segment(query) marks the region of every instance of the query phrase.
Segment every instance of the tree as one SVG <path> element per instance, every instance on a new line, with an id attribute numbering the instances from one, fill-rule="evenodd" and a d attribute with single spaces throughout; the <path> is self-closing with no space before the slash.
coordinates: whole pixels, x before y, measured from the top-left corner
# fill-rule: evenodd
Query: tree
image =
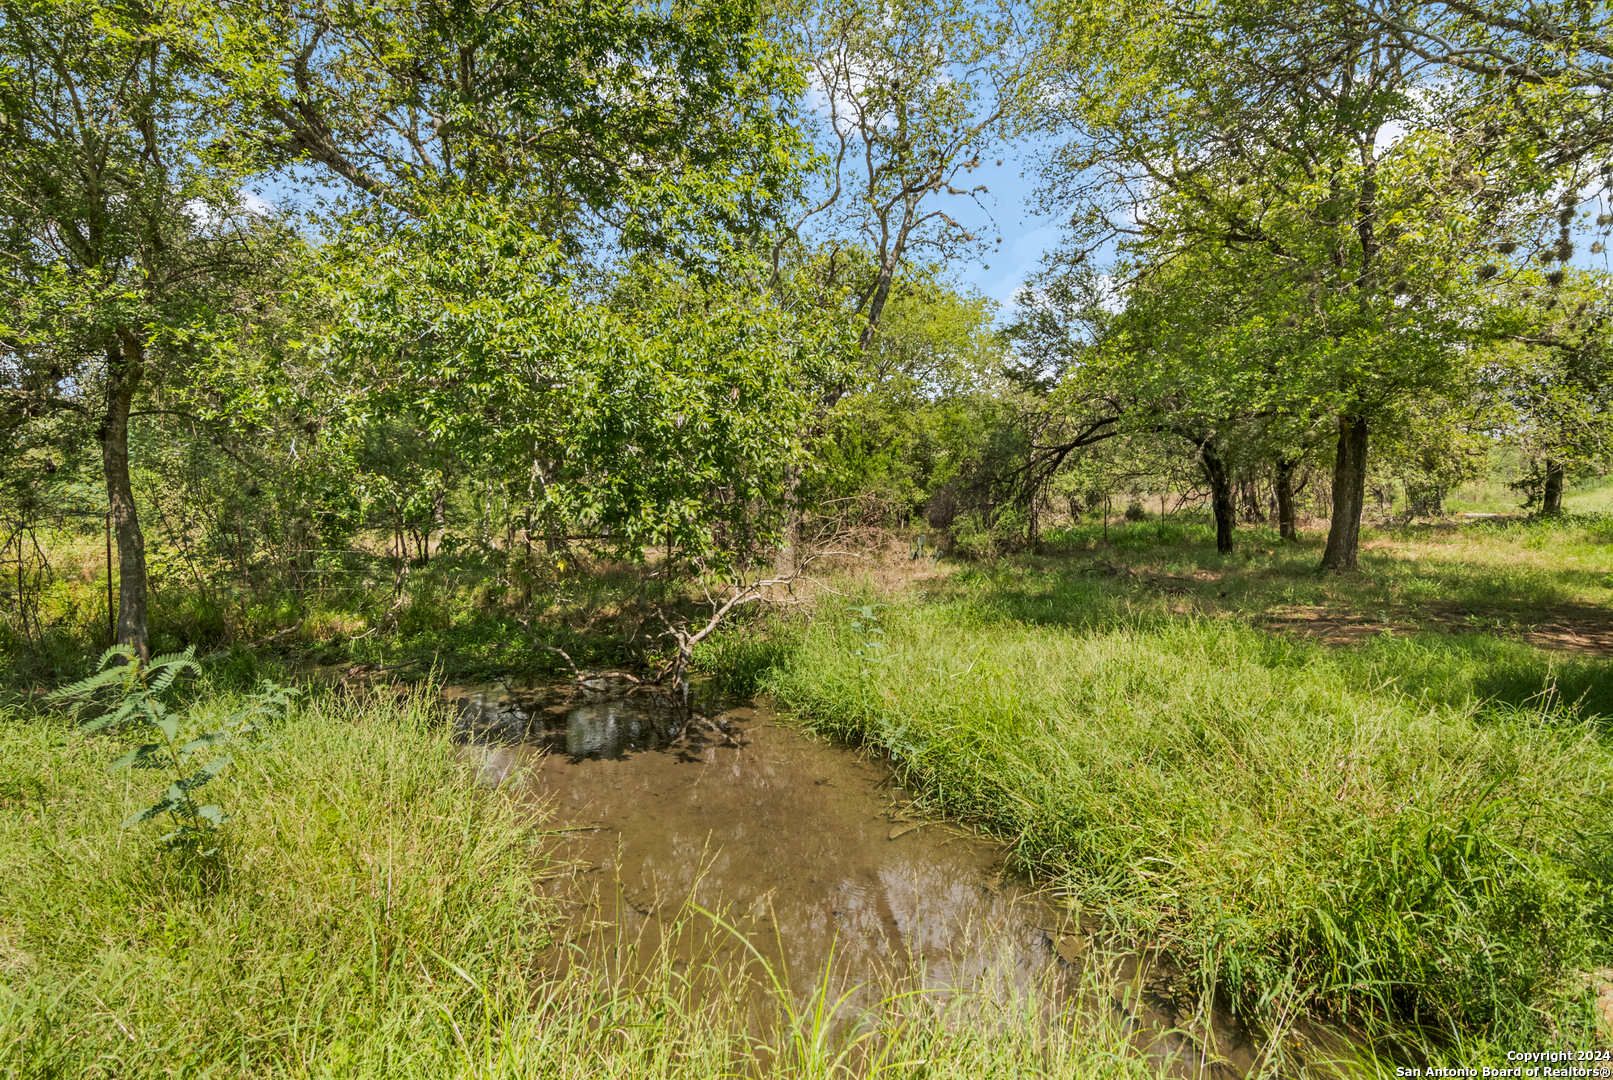
<path id="1" fill-rule="evenodd" d="M 1606 3 L 1538 2 L 1525 6 L 1481 0 L 1413 0 L 1409 4 L 1353 0 L 1351 13 L 1374 32 L 1425 63 L 1443 68 L 1446 97 L 1471 103 L 1467 111 L 1483 117 L 1494 153 L 1490 157 L 1514 173 L 1513 183 L 1538 191 L 1561 181 L 1570 193 L 1579 193 L 1579 183 L 1613 146 L 1613 122 L 1604 100 L 1613 87 L 1613 35 Z M 1610 179 L 1605 167 L 1600 172 L 1605 187 Z"/>
<path id="2" fill-rule="evenodd" d="M 145 11 L 118 4 L 48 2 L 0 6 L 0 215 L 8 307 L 0 324 L 1 403 L 13 424 L 64 412 L 80 418 L 73 435 L 98 442 L 120 570 L 116 640 L 148 657 L 146 544 L 130 479 L 129 426 L 141 396 L 195 360 L 191 331 L 239 319 L 233 284 L 272 263 L 285 239 L 272 224 L 244 212 L 238 197 L 243 163 L 217 148 L 219 118 L 201 95 L 163 25 Z"/>
<path id="3" fill-rule="evenodd" d="M 814 90 L 822 99 L 818 147 L 824 162 L 820 191 L 793 222 L 792 236 L 808 225 L 835 239 L 859 245 L 869 259 L 853 257 L 830 265 L 830 285 L 841 274 L 854 275 L 851 285 L 856 311 L 863 317 L 862 347 L 870 346 L 901 269 L 910 262 L 947 261 L 986 243 L 935 202 L 943 194 L 979 203 L 985 185 L 970 186 L 967 178 L 989 155 L 1022 78 L 1015 20 L 1001 8 L 974 0 L 886 0 L 873 4 L 840 0 L 797 6 L 786 14 L 786 38 L 811 66 Z M 784 241 L 773 252 L 777 268 Z"/>
<path id="4" fill-rule="evenodd" d="M 1479 363 L 1480 400 L 1485 404 L 1493 434 L 1519 440 L 1529 456 L 1529 471 L 1520 484 L 1543 514 L 1559 514 L 1566 476 L 1605 463 L 1613 446 L 1613 356 L 1608 338 L 1609 300 L 1605 282 L 1596 274 L 1576 273 L 1556 289 L 1544 288 L 1539 272 L 1531 272 L 1499 289 L 1492 325 L 1495 340 Z"/>
<path id="5" fill-rule="evenodd" d="M 588 454 L 641 453 L 656 440 L 582 432 L 588 417 L 651 427 L 688 412 L 674 367 L 630 367 L 604 403 L 661 412 L 600 412 L 601 349 L 639 350 L 609 317 L 639 291 L 646 306 L 627 321 L 677 314 L 660 340 L 701 328 L 687 306 L 708 304 L 735 281 L 722 304 L 753 305 L 773 228 L 798 189 L 806 147 L 792 120 L 803 82 L 798 64 L 762 35 L 760 5 L 723 1 L 640 6 L 396 4 L 231 7 L 229 18 L 200 20 L 188 27 L 187 48 L 232 118 L 234 143 L 255 148 L 268 166 L 314 166 L 317 175 L 346 187 L 324 227 L 373 250 L 335 272 L 378 273 L 386 288 L 375 294 L 351 276 L 335 289 L 365 322 L 336 328 L 331 348 L 344 357 L 402 361 L 383 397 L 394 416 L 407 413 L 468 463 L 488 464 L 525 499 L 552 538 L 573 515 L 597 523 L 626 549 L 654 523 L 657 539 L 686 517 L 695 551 L 717 542 L 706 501 L 682 502 L 710 476 L 679 474 L 675 457 L 651 456 L 642 463 L 665 472 L 659 488 L 670 502 L 652 510 L 649 475 Z M 408 365 L 419 358 L 449 356 L 461 371 L 468 361 L 458 348 L 472 351 L 477 376 L 508 379 L 511 371 L 549 369 L 579 385 L 521 386 L 499 401 L 465 395 L 485 390 Z M 730 495 L 743 505 L 748 446 L 698 444 L 702 461 L 731 451 Z M 481 319 L 496 310 L 549 341 L 515 342 Z M 419 332 L 426 311 L 438 311 L 446 321 L 421 340 L 384 336 Z M 463 208 L 481 235 L 463 236 L 442 215 Z M 479 351 L 496 340 L 512 350 L 504 367 Z M 709 364 L 718 342 L 705 339 L 690 354 Z M 759 318 L 745 331 L 753 336 L 779 327 L 777 320 Z M 462 425 L 448 411 L 461 406 L 483 411 Z M 742 433 L 715 420 L 705 437 Z M 739 330 L 719 319 L 703 328 L 714 334 Z M 530 416 L 503 408 L 516 400 L 536 407 Z M 575 414 L 548 408 L 562 399 L 581 410 Z M 552 429 L 534 428 L 536 415 L 556 420 Z M 454 307 L 462 288 L 477 301 Z M 464 240 L 462 253 L 434 246 Z M 360 411 L 384 399 L 365 394 Z M 581 302 L 577 320 L 562 314 Z M 505 475 L 520 460 L 526 473 Z"/>
<path id="6" fill-rule="evenodd" d="M 760 36 L 755 5 L 724 3 L 628 8 L 436 5 L 207 5 L 173 8 L 47 2 L 0 8 L 0 137 L 6 169 L 0 187 L 12 309 L 4 315 L 5 411 L 19 423 L 50 409 L 84 415 L 100 443 L 121 559 L 119 638 L 147 653 L 145 547 L 129 474 L 128 427 L 142 396 L 218 350 L 228 323 L 242 329 L 254 321 L 235 284 L 262 269 L 292 238 L 268 219 L 243 213 L 239 191 L 244 180 L 277 171 L 284 180 L 329 181 L 346 188 L 304 203 L 324 237 L 342 234 L 355 211 L 372 229 L 396 228 L 468 193 L 512 209 L 574 256 L 612 244 L 625 257 L 664 258 L 710 282 L 758 247 L 797 184 L 803 143 L 790 121 L 802 78 L 787 56 Z"/>
<path id="7" fill-rule="evenodd" d="M 489 4 L 383 1 L 366 5 L 247 3 L 198 10 L 176 35 L 228 121 L 230 143 L 255 153 L 266 167 L 312 166 L 316 176 L 403 218 L 421 218 L 446 201 L 461 197 L 498 198 L 559 243 L 569 258 L 613 244 L 621 252 L 652 252 L 713 273 L 734 246 L 766 248 L 766 231 L 795 192 L 805 148 L 791 120 L 803 82 L 797 65 L 760 33 L 761 8 L 750 0 L 687 0 L 665 5 L 516 2 Z"/>
<path id="8" fill-rule="evenodd" d="M 1052 272 L 1024 296 L 1027 323 L 1042 327 L 1036 334 L 1022 328 L 1018 336 L 1068 359 L 1063 364 L 1061 393 L 1107 398 L 1114 412 L 1106 434 L 1168 436 L 1186 443 L 1210 490 L 1220 553 L 1233 551 L 1236 520 L 1235 487 L 1240 472 L 1268 459 L 1279 463 L 1277 483 L 1281 492 L 1315 427 L 1306 421 L 1320 393 L 1305 330 L 1287 313 L 1304 301 L 1284 276 L 1260 265 L 1259 252 L 1215 253 L 1193 249 L 1176 260 L 1125 276 L 1120 290 L 1097 289 L 1092 271 Z M 1280 514 L 1293 533 L 1292 490 L 1279 498 Z M 1072 288 L 1083 276 L 1092 286 Z"/>
<path id="9" fill-rule="evenodd" d="M 933 269 L 910 269 L 897 278 L 879 328 L 863 352 L 846 392 L 823 414 L 821 435 L 812 441 L 821 468 L 803 493 L 807 504 L 844 505 L 859 498 L 861 520 L 903 523 L 935 502 L 951 501 L 974 480 L 972 465 L 1010 387 L 1001 372 L 1007 360 L 1006 344 L 992 324 L 996 305 L 984 297 L 955 290 Z"/>
<path id="10" fill-rule="evenodd" d="M 1225 2 L 1191 14 L 1170 5 L 1139 3 L 1116 12 L 1063 3 L 1049 10 L 1057 20 L 1044 55 L 1044 107 L 1035 123 L 1073 137 L 1048 162 L 1048 198 L 1076 207 L 1069 259 L 1084 259 L 1117 237 L 1136 274 L 1197 254 L 1235 271 L 1281 281 L 1312 388 L 1317 416 L 1330 416 L 1336 432 L 1332 522 L 1322 565 L 1335 571 L 1354 568 L 1365 489 L 1369 432 L 1377 417 L 1390 415 L 1402 398 L 1430 391 L 1449 379 L 1468 317 L 1463 291 L 1498 237 L 1524 233 L 1539 216 L 1539 202 L 1521 203 L 1515 186 L 1492 186 L 1485 164 L 1493 143 L 1483 125 L 1439 110 L 1442 100 L 1428 92 L 1439 70 L 1344 3 L 1307 5 Z M 1542 251 L 1547 258 L 1569 257 L 1559 243 Z"/>
<path id="11" fill-rule="evenodd" d="M 410 412 L 433 442 L 479 473 L 523 491 L 545 533 L 562 537 L 573 523 L 597 533 L 621 556 L 640 560 L 645 545 L 666 542 L 712 568 L 729 569 L 764 547 L 778 545 L 789 472 L 807 465 L 802 436 L 826 386 L 840 380 L 843 322 L 792 316 L 755 291 L 699 283 L 664 267 L 633 310 L 619 311 L 581 302 L 565 277 L 557 246 L 494 200 L 465 200 L 430 213 L 416 225 L 345 238 L 331 263 L 332 306 L 346 315 L 327 340 L 336 380 L 369 388 L 351 397 L 355 421 Z"/>

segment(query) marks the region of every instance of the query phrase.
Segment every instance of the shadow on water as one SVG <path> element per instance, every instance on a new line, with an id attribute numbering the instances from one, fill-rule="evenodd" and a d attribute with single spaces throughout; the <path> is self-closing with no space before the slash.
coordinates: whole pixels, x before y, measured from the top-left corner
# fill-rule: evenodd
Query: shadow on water
<path id="1" fill-rule="evenodd" d="M 548 884 L 575 912 L 564 955 L 629 976 L 633 965 L 671 950 L 686 969 L 722 970 L 760 959 L 799 997 L 839 998 L 847 1017 L 872 1004 L 879 988 L 900 985 L 944 998 L 975 994 L 1040 995 L 1045 1018 L 1067 1015 L 1072 1001 L 1104 1011 L 1115 1029 L 1160 1066 L 1180 1075 L 1246 1075 L 1274 1049 L 1219 1015 L 1206 1027 L 1183 1008 L 1172 972 L 1143 954 L 1107 946 L 1052 899 L 1004 876 L 1004 847 L 955 824 L 919 816 L 885 764 L 780 724 L 760 705 L 701 699 L 687 710 L 648 698 L 561 687 L 447 686 L 467 753 L 490 783 L 514 783 L 553 812 L 561 872 Z M 1307 1031 L 1282 1045 L 1286 1057 L 1344 1054 L 1346 1044 L 1322 1031 Z M 722 919 L 722 932 L 689 935 L 691 907 Z M 670 927 L 690 940 L 667 941 Z"/>

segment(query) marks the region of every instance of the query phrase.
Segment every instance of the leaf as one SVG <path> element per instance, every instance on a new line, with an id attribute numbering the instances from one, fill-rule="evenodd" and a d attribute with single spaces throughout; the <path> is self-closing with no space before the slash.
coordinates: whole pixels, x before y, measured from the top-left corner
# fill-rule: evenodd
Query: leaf
<path id="1" fill-rule="evenodd" d="M 102 687 L 118 682 L 126 676 L 122 668 L 108 669 L 58 689 L 48 695 L 47 700 L 52 701 L 69 700 L 89 696 Z"/>
<path id="2" fill-rule="evenodd" d="M 230 764 L 232 759 L 228 757 L 223 757 L 215 760 L 185 779 L 175 784 L 170 790 L 170 797 L 177 795 L 182 797 L 206 784 L 212 779 L 224 768 Z"/>
<path id="3" fill-rule="evenodd" d="M 216 827 L 221 825 L 231 817 L 225 814 L 219 806 L 209 804 L 196 809 L 197 816 L 210 822 Z"/>
<path id="4" fill-rule="evenodd" d="M 199 665 L 194 659 L 195 646 L 191 645 L 181 652 L 164 654 L 157 656 L 150 661 L 148 667 L 152 670 L 173 666 L 193 666 L 200 670 Z"/>
<path id="5" fill-rule="evenodd" d="M 201 667 L 194 659 L 194 646 L 190 646 L 181 654 L 167 654 L 152 661 L 148 669 L 156 671 L 157 675 L 151 681 L 150 686 L 153 693 L 159 692 L 167 688 L 176 677 L 188 670 L 193 670 L 197 675 L 201 675 Z"/>
<path id="6" fill-rule="evenodd" d="M 104 651 L 98 662 L 98 668 L 107 669 L 112 659 L 119 656 L 123 657 L 132 664 L 137 662 L 135 650 L 127 644 L 114 644 Z M 116 673 L 121 668 L 111 668 Z"/>
<path id="7" fill-rule="evenodd" d="M 87 733 L 124 722 L 141 704 L 141 700 L 133 696 L 124 700 L 118 708 L 110 713 L 86 722 L 80 726 L 79 731 Z"/>
<path id="8" fill-rule="evenodd" d="M 182 755 L 188 754 L 199 748 L 215 745 L 232 740 L 232 734 L 225 730 L 221 729 L 204 733 L 189 741 L 177 751 Z"/>
<path id="9" fill-rule="evenodd" d="M 172 813 L 184 806 L 183 799 L 176 799 L 171 796 L 156 803 L 126 820 L 123 824 L 124 828 L 132 827 L 150 820 L 163 813 Z"/>
<path id="10" fill-rule="evenodd" d="M 151 761 L 152 755 L 164 748 L 159 744 L 147 743 L 138 746 L 116 760 L 109 767 L 109 771 L 116 771 L 133 766 L 139 768 L 159 768 L 164 767 L 166 763 L 161 761 Z"/>
<path id="11" fill-rule="evenodd" d="M 155 721 L 155 725 L 170 741 L 176 737 L 181 720 L 177 717 L 164 717 Z"/>
<path id="12" fill-rule="evenodd" d="M 87 734 L 112 726 L 118 723 L 121 717 L 113 714 L 107 714 L 82 723 L 77 729 L 80 733 Z"/>

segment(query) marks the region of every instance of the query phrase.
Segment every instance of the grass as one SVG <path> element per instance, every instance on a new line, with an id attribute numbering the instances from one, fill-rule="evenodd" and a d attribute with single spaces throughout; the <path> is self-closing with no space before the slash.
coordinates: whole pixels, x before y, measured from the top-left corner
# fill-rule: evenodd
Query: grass
<path id="1" fill-rule="evenodd" d="M 327 701 L 301 707 L 271 744 L 238 757 L 218 795 L 237 815 L 221 858 L 185 860 L 157 853 L 149 835 L 120 827 L 153 785 L 145 774 L 106 771 L 123 740 L 80 737 L 62 724 L 10 715 L 1 727 L 0 874 L 5 882 L 6 983 L 0 1056 L 10 1074 L 44 1076 L 187 1074 L 226 1064 L 242 1074 L 314 1075 L 327 1066 L 361 1062 L 397 1075 L 442 1075 L 456 1064 L 494 1012 L 520 1000 L 524 985 L 518 962 L 547 931 L 532 891 L 535 832 L 500 796 L 476 787 L 419 699 L 364 708 Z"/>
<path id="2" fill-rule="evenodd" d="M 1048 553 L 983 564 L 877 565 L 834 586 L 891 606 L 855 620 L 836 601 L 787 622 L 715 639 L 698 660 L 736 691 L 768 690 L 812 726 L 885 749 L 936 812 L 965 815 L 1010 840 L 1020 866 L 1061 890 L 1086 915 L 1165 946 L 1205 1004 L 1219 1000 L 1264 1023 L 1311 1009 L 1397 1031 L 1432 1059 L 1470 1065 L 1522 1046 L 1607 1044 L 1592 1003 L 1599 972 L 1613 964 L 1612 679 L 1606 606 L 1613 597 L 1612 524 L 1589 503 L 1601 489 L 1573 493 L 1564 517 L 1368 529 L 1358 575 L 1318 575 L 1319 535 L 1285 546 L 1266 528 L 1240 528 L 1236 554 L 1216 555 L 1207 523 L 1184 516 L 1110 528 L 1107 546 L 1094 525 L 1051 532 Z M 145 777 L 105 770 L 123 746 L 13 708 L 0 730 L 0 1075 L 729 1075 L 770 1070 L 807 1077 L 888 1065 L 887 1075 L 1129 1075 L 1150 1070 L 1103 1014 L 1086 1013 L 1049 1028 L 1026 1001 L 942 1005 L 894 986 L 860 1027 L 831 1032 L 794 998 L 774 1001 L 772 1035 L 756 1036 L 751 991 L 712 993 L 668 959 L 627 980 L 595 964 L 549 966 L 555 915 L 533 884 L 545 870 L 541 817 L 480 786 L 458 760 L 429 696 L 305 702 L 271 745 L 242 757 L 216 789 L 237 817 L 223 862 L 181 864 L 120 823 L 150 795 Z M 457 677 L 550 664 L 518 647 L 525 630 L 498 603 L 481 603 L 447 559 L 410 579 L 410 601 L 396 630 L 344 642 L 340 611 L 256 609 L 227 636 L 271 632 L 301 616 L 292 654 L 325 662 L 445 656 Z M 644 649 L 641 614 L 608 576 L 554 583 L 536 599 L 534 628 L 591 667 Z M 12 643 L 15 681 L 38 684 L 82 666 L 94 619 L 75 632 L 68 592 L 54 643 Z M 239 646 L 216 664 L 200 709 L 219 709 L 274 662 Z M 178 641 L 209 616 L 175 586 L 161 631 Z"/>
<path id="3" fill-rule="evenodd" d="M 1051 533 L 1047 557 L 1020 560 L 1021 569 L 1056 575 L 1104 573 L 1131 591 L 1133 607 L 1253 620 L 1265 627 L 1340 644 L 1359 642 L 1382 634 L 1479 633 L 1539 643 L 1566 653 L 1613 656 L 1613 551 L 1613 517 L 1574 512 L 1554 519 L 1496 519 L 1365 530 L 1358 573 L 1338 576 L 1317 573 L 1324 535 L 1310 532 L 1297 544 L 1284 544 L 1264 525 L 1239 529 L 1237 550 L 1227 557 L 1216 554 L 1208 524 L 1190 519 L 1166 524 L 1163 539 L 1156 524 L 1111 527 L 1108 547 L 1095 527 L 1068 528 Z"/>
<path id="4" fill-rule="evenodd" d="M 1609 665 L 1603 660 L 1560 660 L 1524 644 L 1484 635 L 1379 635 L 1337 650 L 1261 630 L 1256 583 L 1245 587 L 1244 614 L 1164 594 L 1141 579 L 1088 573 L 1068 558 L 958 569 L 877 613 L 882 646 L 871 663 L 867 616 L 841 611 L 779 629 L 767 669 L 750 674 L 812 727 L 883 748 L 935 811 L 966 816 L 1010 840 L 1021 868 L 1059 887 L 1084 913 L 1161 944 L 1196 974 L 1201 994 L 1219 994 L 1257 1019 L 1305 1008 L 1455 1037 L 1475 1055 L 1522 1038 L 1587 1045 L 1598 1039 L 1586 973 L 1613 960 L 1613 757 Z M 1188 537 L 1188 545 L 1146 547 L 1136 536 L 1130 562 L 1185 576 L 1210 568 L 1249 579 L 1261 571 L 1354 599 L 1391 579 L 1373 562 L 1359 581 L 1327 580 L 1293 566 L 1305 552 L 1225 561 Z M 1478 566 L 1459 581 L 1482 590 L 1488 570 Z"/>
<path id="5" fill-rule="evenodd" d="M 1563 506 L 1566 511 L 1582 513 L 1600 513 L 1613 512 L 1613 477 L 1603 477 L 1572 486 L 1564 495 Z"/>
<path id="6" fill-rule="evenodd" d="M 557 909 L 537 888 L 547 870 L 542 812 L 482 783 L 457 755 L 431 693 L 361 700 L 303 700 L 268 744 L 244 752 L 208 793 L 236 813 L 218 857 L 188 860 L 156 850 L 152 833 L 120 824 L 151 798 L 149 776 L 107 770 L 124 739 L 80 736 L 59 719 L 6 712 L 0 723 L 0 1077 L 702 1077 L 735 1076 L 1115 1077 L 1147 1075 L 1149 1064 L 1107 1007 L 1112 986 L 1052 1021 L 1034 996 L 987 994 L 939 999 L 893 983 L 867 1013 L 849 1019 L 830 996 L 792 993 L 758 965 L 717 964 L 718 951 L 655 954 L 628 969 L 585 954 L 560 964 Z M 232 694 L 207 690 L 193 707 L 202 713 L 230 708 Z M 685 909 L 676 919 L 722 938 L 702 913 Z M 640 946 L 620 941 L 618 957 Z"/>

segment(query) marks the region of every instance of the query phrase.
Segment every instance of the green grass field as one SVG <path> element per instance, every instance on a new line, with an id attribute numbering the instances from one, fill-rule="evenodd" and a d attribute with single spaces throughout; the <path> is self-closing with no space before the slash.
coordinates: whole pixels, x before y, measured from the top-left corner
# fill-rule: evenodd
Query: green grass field
<path id="1" fill-rule="evenodd" d="M 811 727 L 886 750 L 935 812 L 961 815 L 1011 840 L 1021 869 L 1059 888 L 1085 915 L 1166 946 L 1197 976 L 1198 986 L 1265 1020 L 1299 1008 L 1405 1030 L 1445 1033 L 1478 1057 L 1532 1041 L 1588 1046 L 1610 1037 L 1597 1021 L 1593 989 L 1613 957 L 1613 663 L 1597 652 L 1542 649 L 1527 641 L 1528 625 L 1503 621 L 1407 624 L 1430 604 L 1526 610 L 1544 621 L 1572 608 L 1605 619 L 1606 519 L 1576 518 L 1371 534 L 1361 574 L 1339 579 L 1316 574 L 1314 543 L 1259 550 L 1260 533 L 1240 536 L 1252 555 L 1219 556 L 1194 527 L 1111 526 L 1110 547 L 1092 550 L 1092 537 L 1065 536 L 1065 554 L 970 567 L 861 593 L 876 618 L 836 605 L 806 623 L 780 624 L 762 660 L 712 656 L 712 667 L 743 671 Z M 1339 618 L 1365 615 L 1368 631 L 1332 644 L 1272 619 L 1299 603 Z"/>

